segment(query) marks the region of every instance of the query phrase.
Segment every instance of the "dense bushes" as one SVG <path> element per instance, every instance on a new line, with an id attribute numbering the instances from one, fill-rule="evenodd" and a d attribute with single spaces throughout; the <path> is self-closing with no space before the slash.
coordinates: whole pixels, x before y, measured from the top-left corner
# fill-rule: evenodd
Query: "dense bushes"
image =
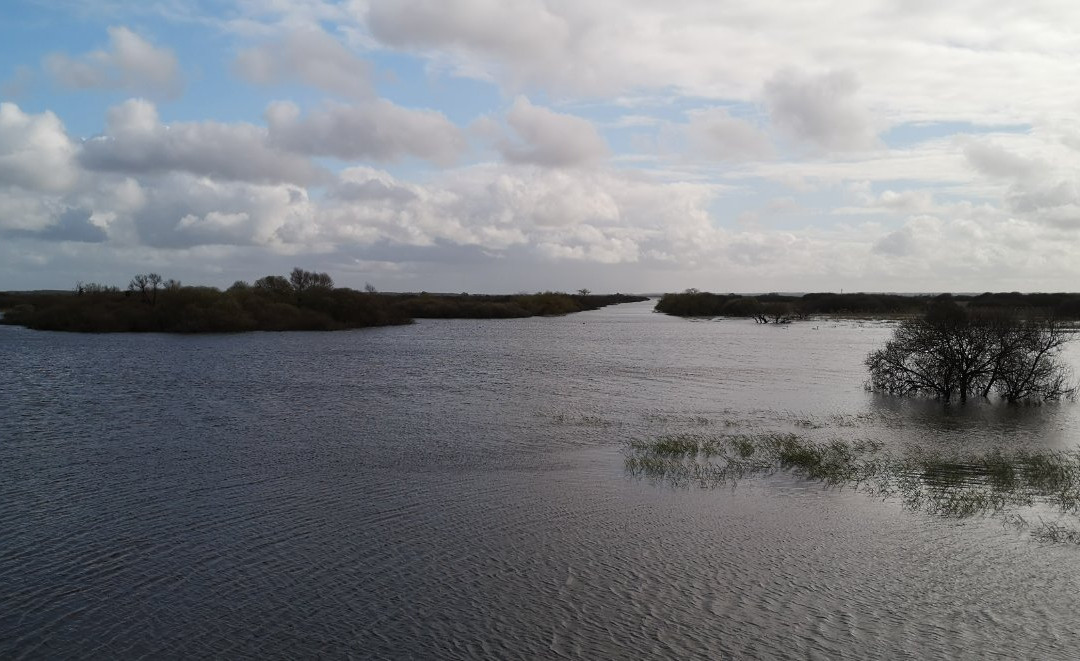
<path id="1" fill-rule="evenodd" d="M 716 294 L 689 290 L 682 293 L 666 293 L 655 306 L 657 311 L 677 316 L 724 316 L 758 318 L 762 311 L 780 309 L 774 304 L 788 304 L 793 317 L 803 317 L 811 315 L 873 315 L 910 316 L 924 314 L 935 301 L 947 299 L 971 309 L 1039 310 L 1060 319 L 1080 319 L 1080 294 L 1022 294 L 1018 293 L 967 295 L 930 295 L 809 293 L 802 295 L 767 294 L 755 296 L 745 296 L 733 294 Z"/>
<path id="2" fill-rule="evenodd" d="M 0 303 L 9 303 L 2 322 L 44 330 L 95 332 L 235 332 L 255 330 L 330 330 L 407 323 L 411 320 L 388 301 L 376 295 L 343 288 L 333 288 L 329 276 L 295 269 L 291 281 L 277 275 L 261 278 L 254 286 L 239 281 L 224 292 L 208 287 L 185 287 L 174 281 L 165 282 L 153 274 L 134 277 L 127 291 L 96 285 L 79 285 L 74 293 L 7 295 Z"/>
<path id="3" fill-rule="evenodd" d="M 535 316 L 560 315 L 594 309 L 613 304 L 648 300 L 647 297 L 616 294 L 608 295 L 569 294 L 552 292 L 534 294 L 503 295 L 433 294 L 389 294 L 401 312 L 415 318 L 515 318 Z"/>
<path id="4" fill-rule="evenodd" d="M 566 314 L 618 303 L 647 299 L 617 294 L 608 296 L 546 292 L 532 295 L 488 296 L 413 294 L 378 294 L 371 288 L 364 292 L 334 287 L 330 275 L 294 269 L 289 278 L 269 275 L 250 284 L 239 280 L 223 292 L 211 287 L 185 287 L 154 274 L 137 275 L 126 290 L 94 284 L 78 283 L 74 292 L 0 293 L 0 309 L 7 310 L 1 322 L 43 330 L 94 332 L 218 332 L 310 330 L 331 330 L 408 323 L 414 318 L 508 318 Z"/>

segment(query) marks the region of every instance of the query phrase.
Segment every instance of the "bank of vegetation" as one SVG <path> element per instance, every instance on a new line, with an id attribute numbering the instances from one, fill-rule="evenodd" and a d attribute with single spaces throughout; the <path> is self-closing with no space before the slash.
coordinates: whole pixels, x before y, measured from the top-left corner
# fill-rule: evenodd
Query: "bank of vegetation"
<path id="1" fill-rule="evenodd" d="M 223 291 L 213 287 L 187 286 L 152 273 L 136 275 L 125 288 L 80 282 L 71 292 L 0 292 L 0 308 L 4 313 L 0 323 L 25 326 L 31 329 L 82 332 L 161 332 L 184 333 L 316 330 L 336 330 L 410 323 L 416 318 L 505 318 L 567 314 L 646 298 L 621 295 L 592 295 L 584 290 L 571 294 L 551 292 L 510 296 L 472 296 L 465 294 L 382 294 L 369 287 L 362 291 L 335 286 L 329 274 L 295 268 L 288 277 L 270 275 L 250 283 L 239 281 Z"/>
<path id="2" fill-rule="evenodd" d="M 858 293 L 811 293 L 800 295 L 775 294 L 749 295 L 708 293 L 690 289 L 681 293 L 669 293 L 662 296 L 655 309 L 666 314 L 685 317 L 708 317 L 723 316 L 752 318 L 761 323 L 783 323 L 818 315 L 849 316 L 875 316 L 901 318 L 924 314 L 935 302 L 946 299 L 969 309 L 1037 311 L 1062 320 L 1080 320 L 1080 293 L 987 293 L 976 295 L 913 295 Z"/>
<path id="3" fill-rule="evenodd" d="M 556 292 L 546 292 L 534 294 L 500 295 L 490 295 L 410 293 L 406 294 L 385 294 L 397 308 L 413 318 L 460 318 L 489 319 L 560 315 L 596 309 L 609 305 L 649 300 L 647 297 L 620 294 L 596 295 L 583 290 L 575 294 Z"/>

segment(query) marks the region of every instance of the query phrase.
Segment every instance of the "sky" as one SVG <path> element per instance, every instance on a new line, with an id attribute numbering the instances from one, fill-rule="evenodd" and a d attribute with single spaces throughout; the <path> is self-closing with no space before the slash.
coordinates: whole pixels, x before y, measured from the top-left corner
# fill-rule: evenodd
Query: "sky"
<path id="1" fill-rule="evenodd" d="M 830 1 L 588 0 L 5 0 L 0 7 L 0 290 L 71 289 L 77 281 L 124 285 L 136 273 L 153 272 L 191 284 L 219 286 L 301 268 L 330 273 L 338 285 L 396 291 L 499 293 L 588 289 L 599 292 L 930 291 L 1078 291 L 1080 279 L 1080 3 L 901 0 Z"/>

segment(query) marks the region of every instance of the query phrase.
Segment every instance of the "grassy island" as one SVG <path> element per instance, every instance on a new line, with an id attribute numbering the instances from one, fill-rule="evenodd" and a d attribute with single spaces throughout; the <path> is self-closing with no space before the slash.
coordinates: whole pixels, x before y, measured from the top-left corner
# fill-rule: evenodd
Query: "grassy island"
<path id="1" fill-rule="evenodd" d="M 253 331 L 336 330 L 411 323 L 416 318 L 508 318 L 564 314 L 599 308 L 609 304 L 648 300 L 644 297 L 621 295 L 591 295 L 584 290 L 575 295 L 551 292 L 530 295 L 494 296 L 460 294 L 381 294 L 369 287 L 362 291 L 335 286 L 329 275 L 294 269 L 289 277 L 267 276 L 249 284 L 240 280 L 224 291 L 211 287 L 185 286 L 154 274 L 136 275 L 125 290 L 112 286 L 79 283 L 72 292 L 0 292 L 1 323 L 41 330 L 84 332 L 141 332 L 208 333 Z"/>

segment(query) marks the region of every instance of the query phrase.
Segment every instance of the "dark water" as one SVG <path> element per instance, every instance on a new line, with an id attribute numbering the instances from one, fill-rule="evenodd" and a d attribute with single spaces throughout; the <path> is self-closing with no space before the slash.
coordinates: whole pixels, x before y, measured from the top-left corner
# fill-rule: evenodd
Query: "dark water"
<path id="1" fill-rule="evenodd" d="M 1005 446 L 1071 448 L 1080 440 L 1080 403 L 1023 408 L 902 402 L 865 393 L 861 359 L 888 336 L 887 324 L 825 321 L 774 328 L 741 321 L 691 322 L 653 314 L 648 302 L 555 319 L 422 322 L 414 326 L 327 334 L 255 334 L 231 336 L 69 335 L 0 328 L 0 658 L 298 658 L 1074 658 L 1080 646 L 1080 548 L 1039 543 L 990 519 L 945 519 L 903 510 L 899 504 L 778 475 L 719 490 L 673 489 L 626 477 L 620 446 L 625 440 L 676 431 L 789 429 L 808 436 L 861 438 L 946 449 Z"/>

